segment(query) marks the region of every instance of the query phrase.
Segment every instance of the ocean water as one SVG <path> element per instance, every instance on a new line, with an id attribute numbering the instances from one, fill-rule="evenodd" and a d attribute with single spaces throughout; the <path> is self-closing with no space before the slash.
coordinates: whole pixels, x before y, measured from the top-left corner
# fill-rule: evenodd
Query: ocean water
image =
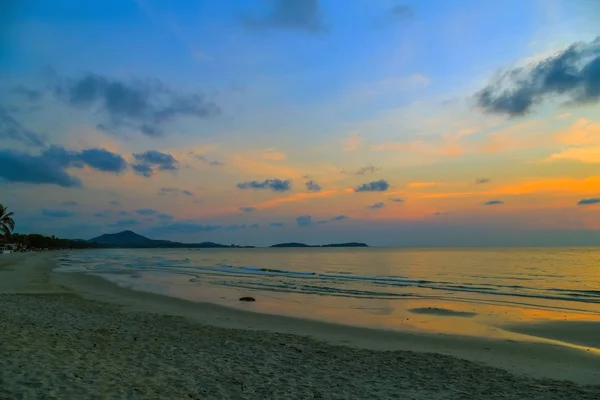
<path id="1" fill-rule="evenodd" d="M 58 256 L 59 271 L 97 274 L 122 286 L 195 301 L 216 303 L 261 312 L 280 314 L 340 323 L 390 329 L 426 330 L 437 332 L 503 336 L 498 327 L 516 322 L 557 320 L 600 321 L 600 248 L 365 248 L 294 248 L 286 249 L 151 249 L 86 250 L 65 253 Z M 242 296 L 253 296 L 258 300 L 254 303 L 242 303 L 237 300 Z"/>

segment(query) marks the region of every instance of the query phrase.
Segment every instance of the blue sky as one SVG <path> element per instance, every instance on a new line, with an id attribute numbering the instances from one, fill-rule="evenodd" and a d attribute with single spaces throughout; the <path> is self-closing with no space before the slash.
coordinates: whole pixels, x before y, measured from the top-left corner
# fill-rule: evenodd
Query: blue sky
<path id="1" fill-rule="evenodd" d="M 598 101 L 599 11 L 590 0 L 506 1 L 339 1 L 335 0 L 205 1 L 136 1 L 82 2 L 61 0 L 4 3 L 0 63 L 0 172 L 1 202 L 17 214 L 17 232 L 34 231 L 68 237 L 87 237 L 128 228 L 154 237 L 188 241 L 208 240 L 260 245 L 288 239 L 315 242 L 354 240 L 384 245 L 525 244 L 584 244 L 597 242 L 600 217 L 595 201 L 579 202 L 600 197 L 596 164 L 600 162 L 600 126 Z M 558 81 L 547 67 L 551 66 L 561 73 Z"/>

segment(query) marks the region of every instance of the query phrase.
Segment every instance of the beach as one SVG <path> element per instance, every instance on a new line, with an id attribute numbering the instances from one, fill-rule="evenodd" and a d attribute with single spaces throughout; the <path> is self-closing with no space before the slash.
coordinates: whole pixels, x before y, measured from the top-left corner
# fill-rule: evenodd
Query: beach
<path id="1" fill-rule="evenodd" d="M 13 254 L 0 256 L 0 399 L 80 399 L 282 399 L 405 399 L 595 399 L 600 398 L 600 356 L 593 340 L 598 325 L 587 325 L 535 326 L 537 336 L 552 332 L 561 337 L 585 337 L 579 341 L 583 347 L 558 345 L 551 342 L 530 342 L 360 328 L 282 316 L 262 314 L 210 304 L 194 302 L 126 289 L 101 278 L 87 274 L 55 272 L 54 252 L 34 254 Z"/>

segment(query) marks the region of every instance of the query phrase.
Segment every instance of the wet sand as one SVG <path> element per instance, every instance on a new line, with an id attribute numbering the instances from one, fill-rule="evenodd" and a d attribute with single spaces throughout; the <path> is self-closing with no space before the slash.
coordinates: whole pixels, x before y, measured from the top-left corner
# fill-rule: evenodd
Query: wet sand
<path id="1" fill-rule="evenodd" d="M 53 272 L 52 253 L 0 255 L 0 398 L 66 398 L 157 399 L 161 398 L 236 399 L 320 398 L 325 399 L 377 399 L 400 398 L 427 399 L 479 398 L 500 399 L 600 399 L 600 357 L 596 349 L 576 348 L 558 344 L 373 330 L 249 312 L 131 291 L 94 276 Z M 581 335 L 593 335 L 595 330 L 590 329 Z"/>

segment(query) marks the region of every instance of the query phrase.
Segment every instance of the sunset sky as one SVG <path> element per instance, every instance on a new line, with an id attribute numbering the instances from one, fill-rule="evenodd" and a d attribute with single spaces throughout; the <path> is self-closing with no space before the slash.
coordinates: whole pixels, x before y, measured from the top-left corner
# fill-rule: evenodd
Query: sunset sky
<path id="1" fill-rule="evenodd" d="M 15 213 L 16 232 L 37 232 L 71 238 L 87 238 L 128 229 L 158 239 L 264 245 L 286 241 L 317 243 L 359 241 L 374 245 L 579 245 L 600 244 L 600 8 L 596 0 L 463 0 L 393 1 L 381 0 L 95 1 L 2 1 L 0 51 L 0 201 Z"/>

